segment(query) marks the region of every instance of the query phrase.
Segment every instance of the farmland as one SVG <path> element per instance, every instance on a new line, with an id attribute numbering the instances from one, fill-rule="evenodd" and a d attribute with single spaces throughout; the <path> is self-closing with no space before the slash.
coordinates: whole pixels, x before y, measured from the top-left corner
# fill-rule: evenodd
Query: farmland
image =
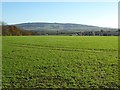
<path id="1" fill-rule="evenodd" d="M 118 37 L 116 36 L 63 36 L 5 36 L 1 39 L 3 39 L 2 65 L 3 83 L 2 87 L 5 88 L 115 88 L 119 87 L 118 80 Z"/>

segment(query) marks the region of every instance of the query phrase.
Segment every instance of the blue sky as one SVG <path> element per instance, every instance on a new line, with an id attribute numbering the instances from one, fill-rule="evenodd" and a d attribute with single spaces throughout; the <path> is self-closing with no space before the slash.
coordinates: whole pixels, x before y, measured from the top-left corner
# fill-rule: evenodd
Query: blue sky
<path id="1" fill-rule="evenodd" d="M 113 27 L 117 28 L 118 18 L 118 7 L 117 2 L 73 2 L 52 2 L 17 2 L 4 2 L 2 5 L 2 15 L 3 21 L 7 22 L 9 24 L 23 23 L 30 22 L 50 22 L 67 23 L 75 23 L 91 25 L 107 27 Z"/>

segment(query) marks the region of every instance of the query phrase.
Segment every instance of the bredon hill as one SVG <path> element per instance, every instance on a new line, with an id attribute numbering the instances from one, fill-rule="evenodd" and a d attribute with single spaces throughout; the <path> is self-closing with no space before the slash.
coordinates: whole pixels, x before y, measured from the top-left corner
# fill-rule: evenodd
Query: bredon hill
<path id="1" fill-rule="evenodd" d="M 36 23 L 23 23 L 12 25 L 4 25 L 3 28 L 3 33 L 1 34 L 6 35 L 18 35 L 18 36 L 21 35 L 62 35 L 77 36 L 117 36 L 118 34 L 118 30 L 115 28 L 109 28 L 103 27 L 93 26 L 80 24 L 66 23 L 50 23 L 38 22 Z M 16 31 L 17 33 L 17 34 L 15 33 Z M 10 33 L 7 32 L 9 31 Z M 14 34 L 13 33 L 14 30 Z M 18 33 L 19 30 L 19 34 Z"/>

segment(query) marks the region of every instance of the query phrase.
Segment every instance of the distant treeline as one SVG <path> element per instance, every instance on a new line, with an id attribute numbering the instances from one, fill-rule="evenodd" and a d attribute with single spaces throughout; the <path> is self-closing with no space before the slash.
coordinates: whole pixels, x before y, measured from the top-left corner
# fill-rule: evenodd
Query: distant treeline
<path id="1" fill-rule="evenodd" d="M 1 33 L 0 32 L 0 36 L 1 34 L 2 32 L 2 35 L 5 36 L 24 36 L 39 35 L 60 35 L 75 36 L 116 36 L 120 35 L 118 34 L 120 30 L 116 31 L 102 31 L 104 30 L 98 31 L 89 31 L 75 32 L 61 31 L 57 30 L 59 31 L 45 31 L 47 30 L 43 31 L 45 30 L 41 31 L 28 30 L 24 30 L 15 26 L 16 25 L 2 25 L 1 27 L 0 25 L 0 30 L 3 30 L 1 31 L 3 32 L 0 31 Z"/>
<path id="2" fill-rule="evenodd" d="M 72 36 L 118 36 L 119 35 L 119 31 L 106 31 L 100 30 L 102 31 L 91 31 L 77 32 L 72 34 Z"/>
<path id="3" fill-rule="evenodd" d="M 25 36 L 32 35 L 36 35 L 36 32 L 32 31 L 27 31 L 19 28 L 13 25 L 6 25 L 2 26 L 2 35 L 5 36 Z"/>

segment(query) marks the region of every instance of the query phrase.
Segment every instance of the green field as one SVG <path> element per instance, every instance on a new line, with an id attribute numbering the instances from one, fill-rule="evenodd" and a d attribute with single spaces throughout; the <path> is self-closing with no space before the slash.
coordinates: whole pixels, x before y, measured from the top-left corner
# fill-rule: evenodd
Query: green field
<path id="1" fill-rule="evenodd" d="M 3 88 L 115 88 L 119 87 L 118 80 L 118 37 L 116 36 L 106 36 L 108 37 L 100 36 L 4 36 L 3 39 L 3 55 L 2 64 L 3 72 L 2 70 L 3 78 Z"/>

